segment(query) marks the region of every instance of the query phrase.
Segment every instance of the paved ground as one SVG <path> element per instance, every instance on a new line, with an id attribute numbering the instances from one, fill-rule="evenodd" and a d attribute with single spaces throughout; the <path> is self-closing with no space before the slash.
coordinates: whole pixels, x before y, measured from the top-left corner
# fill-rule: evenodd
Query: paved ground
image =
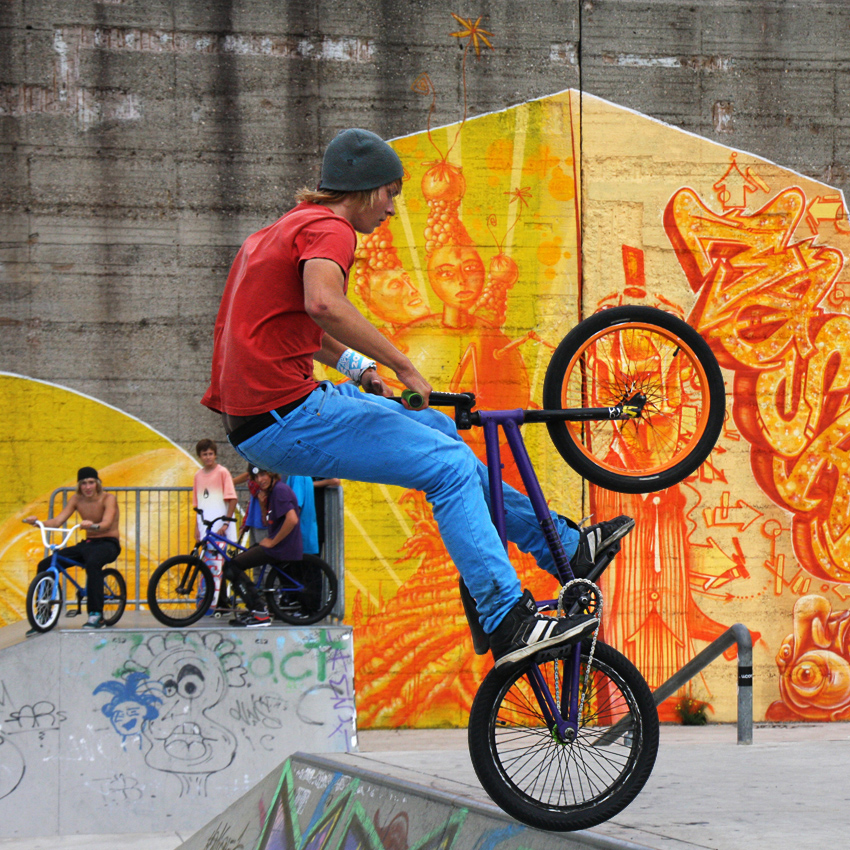
<path id="1" fill-rule="evenodd" d="M 850 783 L 846 782 L 850 758 L 850 723 L 755 726 L 753 745 L 738 745 L 735 726 L 715 725 L 704 727 L 663 726 L 658 761 L 648 784 L 632 805 L 611 821 L 590 831 L 600 846 L 662 850 L 798 850 L 802 847 L 845 846 L 850 805 Z M 348 764 L 475 800 L 489 801 L 476 780 L 466 751 L 466 730 L 365 731 L 360 737 L 360 753 L 332 757 L 343 767 Z M 174 850 L 189 836 L 170 833 L 139 836 L 76 836 L 0 841 L 0 850 Z"/>

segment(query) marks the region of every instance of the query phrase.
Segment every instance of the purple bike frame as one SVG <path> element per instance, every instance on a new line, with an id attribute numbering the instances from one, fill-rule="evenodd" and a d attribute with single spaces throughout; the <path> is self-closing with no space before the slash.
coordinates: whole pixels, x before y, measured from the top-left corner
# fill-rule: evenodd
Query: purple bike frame
<path id="1" fill-rule="evenodd" d="M 492 520 L 506 549 L 507 543 L 499 427 L 503 429 L 512 454 L 552 556 L 562 584 L 573 579 L 574 575 L 553 521 L 519 428 L 526 420 L 526 411 L 517 409 L 505 411 L 477 411 L 485 436 Z M 557 727 L 562 740 L 567 740 L 570 732 L 574 735 L 578 729 L 578 704 L 581 660 L 580 643 L 573 646 L 570 660 L 564 662 L 565 674 L 561 706 L 556 705 L 555 700 L 537 666 L 533 666 L 529 675 L 529 681 L 548 723 Z"/>

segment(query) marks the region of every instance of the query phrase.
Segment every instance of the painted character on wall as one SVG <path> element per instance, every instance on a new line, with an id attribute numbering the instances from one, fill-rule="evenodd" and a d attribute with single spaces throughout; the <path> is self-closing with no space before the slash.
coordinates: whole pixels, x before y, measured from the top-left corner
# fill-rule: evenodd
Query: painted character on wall
<path id="1" fill-rule="evenodd" d="M 112 695 L 112 699 L 101 708 L 102 713 L 109 719 L 115 730 L 121 737 L 122 748 L 129 738 L 135 738 L 140 749 L 142 745 L 142 734 L 145 723 L 155 719 L 160 715 L 157 706 L 163 701 L 145 690 L 147 678 L 143 673 L 132 672 L 124 680 L 103 682 L 94 689 L 93 695 L 104 692 Z"/>
<path id="2" fill-rule="evenodd" d="M 244 686 L 245 671 L 234 644 L 214 632 L 201 635 L 180 635 L 156 636 L 133 652 L 132 663 L 143 665 L 148 678 L 147 687 L 160 701 L 159 716 L 144 723 L 143 734 L 150 745 L 144 760 L 152 768 L 173 774 L 181 783 L 181 795 L 205 796 L 207 777 L 228 767 L 236 756 L 236 736 L 215 718 L 215 710 L 222 702 L 228 688 Z"/>
<path id="3" fill-rule="evenodd" d="M 796 600 L 793 611 L 793 631 L 782 643 L 776 658 L 779 674 L 780 700 L 772 703 L 765 715 L 768 721 L 843 721 L 850 719 L 850 610 L 833 612 L 829 600 L 817 595 L 808 595 Z"/>

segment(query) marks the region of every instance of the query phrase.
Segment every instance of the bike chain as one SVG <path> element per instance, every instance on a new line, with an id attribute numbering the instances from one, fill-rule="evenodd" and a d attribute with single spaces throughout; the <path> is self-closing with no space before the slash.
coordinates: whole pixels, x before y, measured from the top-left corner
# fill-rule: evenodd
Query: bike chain
<path id="1" fill-rule="evenodd" d="M 557 616 L 561 618 L 564 614 L 564 597 L 579 585 L 587 585 L 597 600 L 597 625 L 594 631 L 585 672 L 584 682 L 582 687 L 577 717 L 577 725 L 580 725 L 585 700 L 588 688 L 589 678 L 600 628 L 603 609 L 603 597 L 602 592 L 598 585 L 588 579 L 576 578 L 563 585 L 558 596 Z M 554 669 L 555 699 L 560 706 L 560 700 L 558 676 L 558 666 L 556 663 Z"/>

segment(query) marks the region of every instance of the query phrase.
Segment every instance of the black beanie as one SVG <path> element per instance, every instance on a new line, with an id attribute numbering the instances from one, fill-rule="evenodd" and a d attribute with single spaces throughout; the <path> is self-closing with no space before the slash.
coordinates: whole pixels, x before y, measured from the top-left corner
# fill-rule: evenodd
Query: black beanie
<path id="1" fill-rule="evenodd" d="M 90 466 L 86 466 L 79 469 L 77 479 L 79 481 L 90 478 L 98 479 L 99 481 L 99 476 L 97 470 Z"/>
<path id="2" fill-rule="evenodd" d="M 402 178 L 404 171 L 401 161 L 395 151 L 377 135 L 367 130 L 354 128 L 341 131 L 329 144 L 324 154 L 319 189 L 346 192 L 371 190 L 386 185 Z"/>

